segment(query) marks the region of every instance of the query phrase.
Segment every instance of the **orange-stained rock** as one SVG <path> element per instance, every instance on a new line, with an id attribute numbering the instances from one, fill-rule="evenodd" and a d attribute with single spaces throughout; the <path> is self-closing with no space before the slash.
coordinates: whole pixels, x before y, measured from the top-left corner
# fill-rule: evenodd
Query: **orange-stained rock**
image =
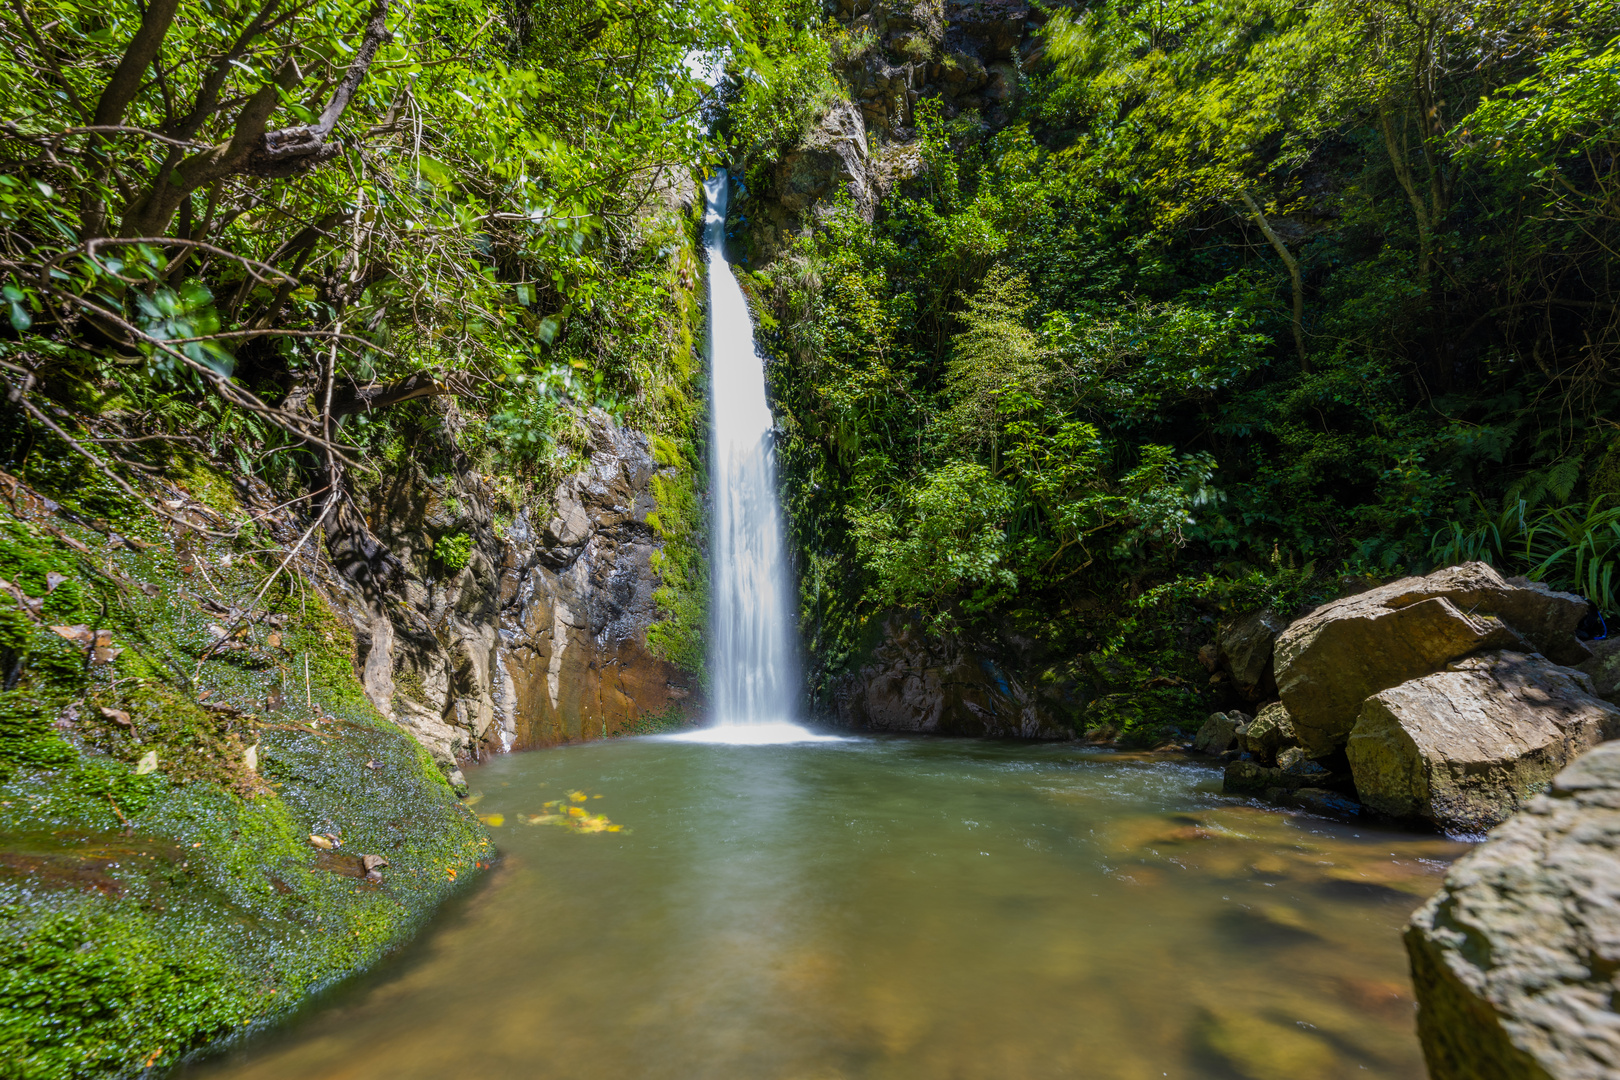
<path id="1" fill-rule="evenodd" d="M 702 704 L 695 677 L 650 653 L 646 632 L 659 616 L 653 594 L 661 581 L 651 558 L 661 545 L 647 518 L 657 507 L 650 483 L 659 470 L 642 435 L 616 427 L 604 413 L 593 413 L 587 468 L 563 479 L 537 521 L 522 512 L 508 528 L 497 530 L 490 511 L 495 499 L 486 481 L 466 465 L 435 477 L 418 458 L 408 458 L 364 501 L 366 537 L 400 567 L 382 602 L 354 588 L 349 613 L 357 628 L 357 668 L 372 701 L 414 733 L 457 784 L 459 763 L 504 751 L 624 733 L 649 718 L 694 717 Z M 452 572 L 436 549 L 448 537 L 462 535 L 473 540 L 466 566 Z"/>

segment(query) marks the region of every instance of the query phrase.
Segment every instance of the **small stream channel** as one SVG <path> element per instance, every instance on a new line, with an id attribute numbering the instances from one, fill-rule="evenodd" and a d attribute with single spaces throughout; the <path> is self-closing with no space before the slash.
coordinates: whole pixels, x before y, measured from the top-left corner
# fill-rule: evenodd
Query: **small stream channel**
<path id="1" fill-rule="evenodd" d="M 630 1080 L 1176 1078 L 1276 1080 L 1423 1076 L 1400 926 L 1466 846 L 1443 839 L 1281 813 L 1219 796 L 1219 771 L 1200 761 L 1051 745 L 885 737 L 778 746 L 723 746 L 643 737 L 504 757 L 468 775 L 505 856 L 497 869 L 406 952 L 290 1024 L 182 1075 L 239 1080 L 626 1078 Z"/>

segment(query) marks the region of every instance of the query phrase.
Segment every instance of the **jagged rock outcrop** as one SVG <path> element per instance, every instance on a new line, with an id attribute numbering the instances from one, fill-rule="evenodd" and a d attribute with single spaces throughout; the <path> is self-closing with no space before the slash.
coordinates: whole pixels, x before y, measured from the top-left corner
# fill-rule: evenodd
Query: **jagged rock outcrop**
<path id="1" fill-rule="evenodd" d="M 380 605 L 361 589 L 349 614 L 356 626 L 362 682 L 374 703 L 417 737 L 458 784 L 458 763 L 502 751 L 619 733 L 646 717 L 691 713 L 699 704 L 696 678 L 653 654 L 647 643 L 648 629 L 659 617 L 653 595 L 659 580 L 651 559 L 660 546 L 647 518 L 657 507 L 649 483 L 658 470 L 643 436 L 617 428 L 604 413 L 592 413 L 587 468 L 559 483 L 545 523 L 535 524 L 524 512 L 506 530 L 496 528 L 488 482 L 453 454 L 445 471 L 434 475 L 419 458 L 402 460 L 381 485 L 362 494 L 366 530 L 398 568 Z"/>
<path id="2" fill-rule="evenodd" d="M 830 208 L 839 195 L 847 195 L 859 213 L 868 221 L 872 220 L 875 207 L 875 195 L 869 165 L 869 149 L 861 112 L 852 103 L 840 101 L 833 104 L 805 140 L 782 155 L 775 171 L 775 194 L 782 207 L 796 215 L 817 209 Z"/>
<path id="3" fill-rule="evenodd" d="M 1432 672 L 1472 652 L 1503 649 L 1543 652 L 1555 661 L 1576 662 L 1590 654 L 1573 636 L 1588 607 L 1583 599 L 1528 584 L 1509 584 L 1485 563 L 1469 563 L 1420 578 L 1408 578 L 1327 604 L 1291 625 L 1276 641 L 1274 660 L 1279 695 L 1292 716 L 1300 743 L 1314 757 L 1342 748 L 1367 697 Z"/>
<path id="4" fill-rule="evenodd" d="M 986 650 L 974 647 L 954 637 L 925 634 L 912 620 L 896 615 L 884 621 L 881 641 L 871 650 L 867 662 L 843 679 L 831 695 L 839 725 L 850 729 L 916 732 L 966 736 L 1071 739 L 1077 735 L 1073 724 L 1065 721 L 1055 702 L 1029 688 Z"/>
<path id="5" fill-rule="evenodd" d="M 796 236 L 805 233 L 832 210 L 840 194 L 847 194 L 856 211 L 870 222 L 890 190 L 926 171 L 915 140 L 918 102 L 933 98 L 946 119 L 974 112 L 990 131 L 1007 125 L 1019 90 L 1018 61 L 1031 47 L 1033 30 L 1046 15 L 1023 0 L 838 0 L 835 14 L 848 30 L 850 47 L 835 57 L 834 68 L 845 96 L 834 102 L 799 144 L 785 151 L 770 175 L 771 184 L 734 204 L 748 242 L 740 260 L 754 269 L 770 265 Z"/>
<path id="6" fill-rule="evenodd" d="M 643 436 L 599 422 L 593 426 L 590 468 L 561 482 L 556 493 L 557 514 L 540 535 L 520 516 L 503 550 L 499 662 L 516 745 L 526 747 L 618 733 L 645 716 L 690 711 L 699 704 L 697 679 L 655 655 L 648 647 L 648 628 L 659 618 L 653 593 L 659 580 L 652 558 L 660 547 L 647 518 L 658 508 L 649 484 L 657 469 Z"/>
<path id="7" fill-rule="evenodd" d="M 1595 748 L 1553 779 L 1550 794 L 1539 796 L 1448 872 L 1443 889 L 1413 916 L 1405 935 L 1419 1004 L 1418 1027 L 1432 1080 L 1606 1080 L 1620 1074 L 1620 797 L 1620 742 Z"/>
<path id="8" fill-rule="evenodd" d="M 1392 818 L 1423 818 L 1450 832 L 1481 833 L 1496 826 L 1544 788 L 1552 776 L 1597 743 L 1620 736 L 1620 709 L 1592 696 L 1589 676 L 1534 655 L 1500 651 L 1451 663 L 1447 670 L 1415 679 L 1367 698 L 1346 747 L 1357 792 L 1367 807 Z"/>

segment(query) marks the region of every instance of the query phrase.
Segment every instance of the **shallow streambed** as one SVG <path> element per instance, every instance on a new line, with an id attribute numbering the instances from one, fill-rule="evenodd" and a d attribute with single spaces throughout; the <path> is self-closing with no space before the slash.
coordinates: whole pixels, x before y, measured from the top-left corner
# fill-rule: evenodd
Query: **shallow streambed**
<path id="1" fill-rule="evenodd" d="M 794 1078 L 1235 1078 L 1270 1080 L 1423 1076 L 1399 928 L 1465 846 L 1437 838 L 1284 814 L 1219 797 L 1219 773 L 1205 763 L 1059 747 L 904 737 L 786 746 L 710 746 L 653 739 L 620 740 L 505 757 L 469 775 L 505 857 L 489 881 L 446 913 L 413 949 L 289 1026 L 185 1073 L 188 1077 L 291 1078 Z"/>

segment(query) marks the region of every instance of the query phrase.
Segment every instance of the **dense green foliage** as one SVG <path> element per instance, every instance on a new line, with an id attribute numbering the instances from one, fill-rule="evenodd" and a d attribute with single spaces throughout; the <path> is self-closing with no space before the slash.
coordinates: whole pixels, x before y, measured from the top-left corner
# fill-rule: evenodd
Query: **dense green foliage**
<path id="1" fill-rule="evenodd" d="M 1112 0 L 1051 17 L 1020 70 L 1015 104 L 998 125 L 925 96 L 915 107 L 915 136 L 925 168 L 883 201 L 870 224 L 847 202 L 751 277 L 775 325 L 773 385 L 783 417 L 790 511 L 802 557 L 805 621 L 826 685 L 863 646 L 866 622 L 893 606 L 917 608 L 935 628 L 974 634 L 1011 628 L 1088 667 L 1092 694 L 1140 690 L 1154 678 L 1192 676 L 1149 658 L 1187 649 L 1186 618 L 1332 595 L 1342 575 L 1388 576 L 1470 556 L 1584 592 L 1613 612 L 1620 441 L 1615 423 L 1620 366 L 1620 236 L 1615 8 L 1594 4 L 1209 0 L 1171 5 Z M 805 23 L 801 35 L 834 41 L 844 30 Z M 1115 678 L 1103 669 L 1123 656 L 1143 669 Z M 912 135 L 869 131 L 875 145 Z"/>
<path id="2" fill-rule="evenodd" d="M 449 438 L 470 467 L 495 478 L 503 519 L 548 500 L 559 476 L 579 466 L 592 408 L 688 447 L 670 467 L 696 469 L 695 235 L 683 204 L 707 153 L 699 112 L 705 91 L 686 59 L 740 40 L 723 4 L 644 0 L 571 0 L 523 5 L 267 0 L 222 6 L 190 0 L 100 6 L 27 0 L 0 13 L 0 75 L 8 87 L 0 154 L 0 362 L 16 396 L 115 419 L 134 434 L 198 435 L 238 471 L 268 480 L 288 498 L 333 486 L 335 496 L 370 484 L 412 447 Z M 130 476 L 108 445 L 97 456 Z M 446 570 L 455 566 L 454 541 L 441 555 Z M 676 607 L 702 598 L 670 594 Z"/>

